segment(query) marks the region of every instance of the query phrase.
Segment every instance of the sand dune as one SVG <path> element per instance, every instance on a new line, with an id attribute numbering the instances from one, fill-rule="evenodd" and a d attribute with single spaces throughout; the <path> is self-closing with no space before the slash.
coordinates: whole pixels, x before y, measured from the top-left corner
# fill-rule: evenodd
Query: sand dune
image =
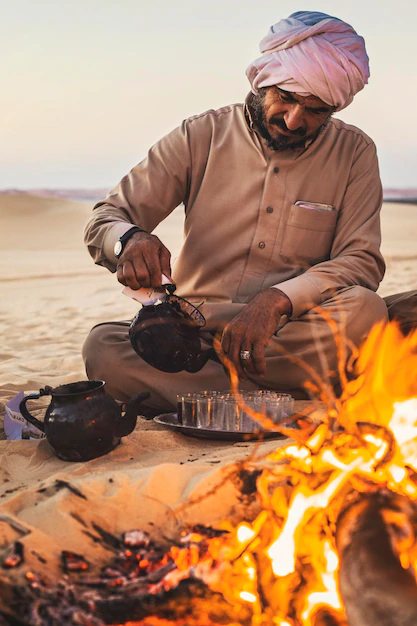
<path id="1" fill-rule="evenodd" d="M 54 385 L 81 379 L 85 377 L 80 353 L 81 345 L 89 330 L 95 323 L 112 319 L 125 319 L 133 316 L 138 308 L 133 302 L 121 294 L 121 286 L 107 270 L 94 265 L 82 242 L 83 226 L 92 209 L 92 204 L 17 194 L 0 196 L 0 216 L 3 234 L 0 255 L 0 328 L 2 339 L 0 350 L 0 415 L 4 414 L 4 403 L 19 390 L 34 390 L 46 384 Z M 383 211 L 384 251 L 389 269 L 379 292 L 384 295 L 417 287 L 417 206 L 401 204 L 385 204 Z M 181 247 L 183 214 L 179 207 L 156 231 L 175 257 Z"/>
<path id="2" fill-rule="evenodd" d="M 387 271 L 378 293 L 384 296 L 394 293 L 417 288 L 417 206 L 412 204 L 392 203 L 384 203 L 382 211 L 382 250 L 387 266 Z"/>

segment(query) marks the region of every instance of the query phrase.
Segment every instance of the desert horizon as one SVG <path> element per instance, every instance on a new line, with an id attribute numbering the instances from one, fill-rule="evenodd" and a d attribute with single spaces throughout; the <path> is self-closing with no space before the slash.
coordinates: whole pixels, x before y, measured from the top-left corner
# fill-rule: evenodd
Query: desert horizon
<path id="1" fill-rule="evenodd" d="M 83 188 L 77 186 L 66 188 L 45 187 L 39 188 L 8 188 L 0 189 L 0 195 L 31 195 L 43 197 L 52 197 L 70 200 L 95 201 L 106 198 L 108 191 L 113 187 L 109 185 L 108 187 L 92 188 L 89 187 Z M 383 187 L 383 196 L 385 202 L 402 202 L 417 203 L 417 187 Z"/>

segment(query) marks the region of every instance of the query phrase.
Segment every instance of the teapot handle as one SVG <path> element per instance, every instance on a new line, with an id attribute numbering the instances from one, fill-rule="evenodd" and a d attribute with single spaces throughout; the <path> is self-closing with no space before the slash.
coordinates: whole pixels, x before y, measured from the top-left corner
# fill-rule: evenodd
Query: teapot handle
<path id="1" fill-rule="evenodd" d="M 25 404 L 30 400 L 34 400 L 46 395 L 51 395 L 52 387 L 47 386 L 44 388 L 40 389 L 39 393 L 31 394 L 24 397 L 19 406 L 19 410 L 25 419 L 36 427 L 43 432 L 45 432 L 44 423 L 40 421 L 32 415 L 29 412 Z"/>

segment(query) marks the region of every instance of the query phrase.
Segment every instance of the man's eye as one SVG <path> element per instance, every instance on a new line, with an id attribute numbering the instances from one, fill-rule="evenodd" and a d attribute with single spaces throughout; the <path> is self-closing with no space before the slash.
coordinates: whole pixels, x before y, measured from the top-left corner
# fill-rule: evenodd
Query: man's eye
<path id="1" fill-rule="evenodd" d="M 318 116 L 323 115 L 330 113 L 330 111 L 323 109 L 307 109 L 308 111 L 314 115 Z"/>
<path id="2" fill-rule="evenodd" d="M 278 96 L 281 101 L 285 102 L 289 102 L 293 101 L 293 99 L 290 94 L 288 94 L 278 91 Z"/>

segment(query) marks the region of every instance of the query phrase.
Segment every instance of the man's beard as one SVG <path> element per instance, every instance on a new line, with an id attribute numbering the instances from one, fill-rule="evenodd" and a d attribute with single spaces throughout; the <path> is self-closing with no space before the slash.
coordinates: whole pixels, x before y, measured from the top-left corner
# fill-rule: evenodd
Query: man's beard
<path id="1" fill-rule="evenodd" d="M 267 121 L 265 115 L 265 110 L 264 101 L 267 88 L 260 88 L 257 94 L 251 93 L 248 102 L 252 117 L 258 131 L 267 142 L 268 147 L 273 150 L 279 152 L 296 150 L 305 147 L 306 141 L 314 141 L 329 121 L 331 114 L 313 134 L 307 136 L 305 130 L 301 128 L 295 131 L 290 131 L 287 127 L 283 118 L 275 116 L 271 118 L 270 123 L 276 126 L 280 129 L 291 133 L 291 135 L 281 135 L 277 138 L 272 137 L 267 128 Z M 293 137 L 299 137 L 299 139 L 294 141 Z"/>

